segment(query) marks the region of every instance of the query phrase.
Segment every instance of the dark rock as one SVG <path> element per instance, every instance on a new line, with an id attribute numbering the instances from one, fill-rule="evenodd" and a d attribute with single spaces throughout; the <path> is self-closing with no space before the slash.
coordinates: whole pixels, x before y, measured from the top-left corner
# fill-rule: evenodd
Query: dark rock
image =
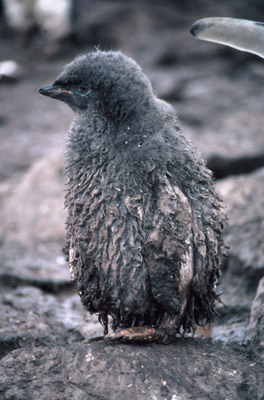
<path id="1" fill-rule="evenodd" d="M 213 172 L 216 179 L 218 179 L 233 175 L 243 174 L 254 171 L 254 170 L 264 166 L 264 153 L 260 154 L 256 154 L 249 156 L 233 157 L 235 158 L 229 157 L 225 157 L 217 155 L 211 155 L 207 163 L 208 168 Z"/>
<path id="2" fill-rule="evenodd" d="M 130 345 L 99 343 L 94 343 L 90 345 L 75 344 L 65 347 L 36 348 L 30 351 L 26 350 L 15 350 L 3 359 L 0 366 L 0 393 L 3 399 L 17 398 L 22 399 L 47 399 L 47 392 L 51 399 L 96 399 L 105 400 L 128 399 L 142 400 L 149 399 L 161 400 L 168 399 L 174 400 L 179 399 L 183 400 L 192 399 L 202 400 L 211 399 L 246 399 L 255 400 L 260 399 L 264 388 L 261 380 L 262 370 L 261 364 L 253 362 L 247 354 L 233 348 L 213 343 L 206 340 L 181 339 L 176 343 L 168 346 L 152 344 L 144 345 Z"/>

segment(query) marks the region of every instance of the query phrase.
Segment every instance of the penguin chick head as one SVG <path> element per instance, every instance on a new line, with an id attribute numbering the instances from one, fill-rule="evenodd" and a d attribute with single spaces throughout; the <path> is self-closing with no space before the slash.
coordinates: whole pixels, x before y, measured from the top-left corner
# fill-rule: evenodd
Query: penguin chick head
<path id="1" fill-rule="evenodd" d="M 64 71 L 60 74 L 53 84 L 41 87 L 38 93 L 66 102 L 77 114 L 86 114 L 91 112 L 98 112 L 106 117 L 113 119 L 123 119 L 133 115 L 134 119 L 137 111 L 142 113 L 142 107 L 145 108 L 151 105 L 154 100 L 151 84 L 136 62 L 119 52 L 109 52 L 97 51 L 79 57 L 65 67 Z"/>

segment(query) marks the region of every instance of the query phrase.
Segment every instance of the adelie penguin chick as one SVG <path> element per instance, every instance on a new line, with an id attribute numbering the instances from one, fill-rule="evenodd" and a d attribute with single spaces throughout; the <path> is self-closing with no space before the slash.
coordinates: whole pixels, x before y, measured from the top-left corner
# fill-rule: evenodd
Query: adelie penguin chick
<path id="1" fill-rule="evenodd" d="M 219 267 L 220 257 L 224 252 L 222 231 L 225 218 L 221 211 L 220 202 L 214 190 L 211 174 L 197 152 L 181 133 L 174 110 L 171 106 L 155 97 L 150 82 L 136 62 L 119 52 L 107 52 L 97 51 L 78 58 L 68 65 L 53 84 L 39 89 L 40 94 L 64 101 L 75 111 L 76 117 L 70 129 L 66 149 L 66 165 L 67 187 L 66 204 L 68 211 L 66 248 L 72 280 L 76 282 L 81 301 L 88 311 L 99 315 L 99 320 L 104 326 L 104 333 L 108 339 L 130 341 L 159 341 L 165 343 L 175 340 L 177 334 L 193 330 L 196 324 L 204 324 L 213 320 L 216 295 L 215 289 L 220 272 Z M 108 316 L 112 317 L 112 333 L 108 334 Z"/>

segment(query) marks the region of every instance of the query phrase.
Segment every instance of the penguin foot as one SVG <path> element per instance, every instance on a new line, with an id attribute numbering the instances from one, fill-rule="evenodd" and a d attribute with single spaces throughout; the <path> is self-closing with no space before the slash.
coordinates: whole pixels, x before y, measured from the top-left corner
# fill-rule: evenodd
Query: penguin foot
<path id="1" fill-rule="evenodd" d="M 100 335 L 96 336 L 92 336 L 82 341 L 82 344 L 87 344 L 103 340 L 105 339 L 105 335 Z"/>
<path id="2" fill-rule="evenodd" d="M 140 326 L 138 327 L 132 327 L 119 330 L 106 335 L 104 340 L 119 341 L 127 343 L 132 342 L 157 342 L 166 344 L 170 342 L 169 337 L 163 329 L 145 326 Z"/>

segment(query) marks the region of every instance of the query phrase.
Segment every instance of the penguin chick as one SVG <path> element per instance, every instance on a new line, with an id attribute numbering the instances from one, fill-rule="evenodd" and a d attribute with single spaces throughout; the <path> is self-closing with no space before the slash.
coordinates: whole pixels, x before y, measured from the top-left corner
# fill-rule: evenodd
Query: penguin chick
<path id="1" fill-rule="evenodd" d="M 204 324 L 213 320 L 215 301 L 218 297 L 215 290 L 220 272 L 220 257 L 225 251 L 222 234 L 225 218 L 213 186 L 212 176 L 197 152 L 181 133 L 174 108 L 154 96 L 150 82 L 136 62 L 119 52 L 107 52 L 97 51 L 78 58 L 68 65 L 54 83 L 39 89 L 38 93 L 63 101 L 73 109 L 76 115 L 68 136 L 65 159 L 67 182 L 66 205 L 68 209 L 66 250 L 72 279 L 76 284 L 82 302 L 88 311 L 99 315 L 99 320 L 104 326 L 104 333 L 108 339 L 128 341 L 154 341 L 166 343 L 175 340 L 177 334 L 193 330 L 196 324 Z M 112 318 L 112 333 L 108 334 L 108 316 Z"/>

